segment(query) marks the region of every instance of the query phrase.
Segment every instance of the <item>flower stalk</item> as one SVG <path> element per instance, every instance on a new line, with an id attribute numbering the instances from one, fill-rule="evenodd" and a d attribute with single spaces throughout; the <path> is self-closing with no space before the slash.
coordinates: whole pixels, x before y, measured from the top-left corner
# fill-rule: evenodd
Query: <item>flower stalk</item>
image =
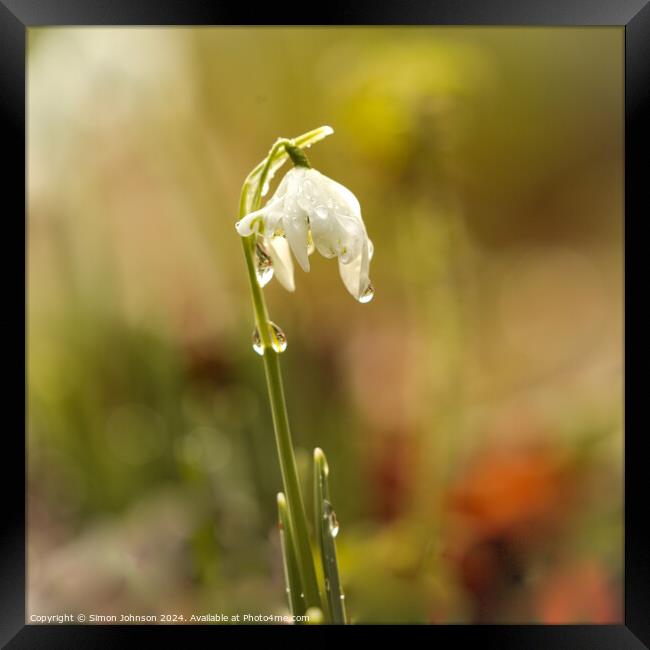
<path id="1" fill-rule="evenodd" d="M 311 542 L 293 447 L 278 354 L 287 346 L 285 334 L 270 320 L 262 288 L 274 275 L 288 291 L 294 291 L 293 254 L 303 270 L 309 271 L 309 257 L 316 249 L 327 258 L 338 257 L 340 274 L 347 291 L 361 303 L 371 301 L 374 291 L 368 273 L 374 248 L 364 225 L 358 200 L 349 190 L 311 167 L 304 150 L 333 132 L 330 127 L 321 127 L 291 140 L 283 138 L 277 140 L 264 160 L 256 166 L 246 179 L 242 188 L 236 230 L 241 236 L 249 281 L 256 327 L 253 337 L 253 349 L 262 356 L 284 491 L 278 497 L 279 520 L 289 603 L 294 615 L 312 612 L 314 622 L 323 620 L 323 614 L 330 622 L 344 624 L 347 620 L 339 575 L 335 541 L 339 526 L 329 498 L 328 469 L 324 454 L 319 448 L 315 452 L 314 478 L 315 532 L 324 578 L 324 588 L 320 590 L 315 567 L 315 557 Z M 289 159 L 293 164 L 264 208 L 260 207 L 273 175 Z"/>
<path id="2" fill-rule="evenodd" d="M 252 299 L 255 321 L 264 350 L 262 355 L 264 364 L 267 389 L 271 408 L 274 431 L 288 513 L 288 523 L 294 543 L 298 569 L 306 607 L 321 607 L 319 592 L 304 506 L 293 447 L 278 354 L 273 348 L 269 331 L 269 316 L 262 289 L 257 280 L 255 264 L 256 235 L 242 238 L 242 242 Z M 253 195 L 252 208 L 257 210 L 261 201 L 263 187 L 268 175 L 271 163 L 277 150 L 290 141 L 278 141 L 271 150 L 257 182 Z M 247 195 L 252 189 L 248 178 L 242 189 L 239 217 L 244 217 L 248 210 Z"/>

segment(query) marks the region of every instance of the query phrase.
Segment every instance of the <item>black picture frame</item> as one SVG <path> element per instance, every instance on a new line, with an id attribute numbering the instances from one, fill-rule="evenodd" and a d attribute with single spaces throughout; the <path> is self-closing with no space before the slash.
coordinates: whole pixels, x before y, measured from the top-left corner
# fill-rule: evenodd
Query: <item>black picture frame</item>
<path id="1" fill-rule="evenodd" d="M 59 648 L 116 647 L 161 641 L 208 644 L 225 638 L 237 628 L 218 626 L 139 626 L 25 625 L 25 411 L 25 276 L 16 276 L 16 265 L 25 268 L 26 171 L 25 124 L 26 31 L 28 27 L 63 25 L 232 25 L 265 20 L 273 24 L 323 24 L 336 25 L 373 24 L 601 26 L 622 26 L 625 31 L 625 283 L 626 311 L 639 281 L 641 256 L 634 249 L 642 244 L 640 227 L 649 214 L 646 181 L 650 143 L 646 126 L 650 110 L 650 0 L 407 0 L 380 3 L 363 0 L 330 3 L 318 7 L 318 17 L 309 17 L 303 9 L 246 3 L 228 5 L 223 2 L 200 0 L 139 0 L 0 0 L 0 102 L 2 137 L 4 213 L 5 251 L 17 256 L 3 255 L 5 286 L 15 289 L 16 308 L 9 308 L 9 298 L 5 297 L 4 352 L 15 352 L 16 368 L 5 369 L 4 407 L 16 415 L 16 426 L 4 425 L 3 450 L 5 487 L 2 513 L 0 601 L 0 643 L 9 648 Z M 646 433 L 635 417 L 643 384 L 629 380 L 641 362 L 635 344 L 643 323 L 641 316 L 625 319 L 626 420 L 625 451 L 625 559 L 624 619 L 623 625 L 521 626 L 428 626 L 419 628 L 442 648 L 451 643 L 475 643 L 492 648 L 544 648 L 636 650 L 650 646 L 650 538 L 646 530 L 644 447 Z M 263 630 L 274 637 L 279 629 L 304 639 L 313 632 L 327 636 L 335 628 L 274 626 Z M 345 628 L 354 637 L 362 626 Z"/>

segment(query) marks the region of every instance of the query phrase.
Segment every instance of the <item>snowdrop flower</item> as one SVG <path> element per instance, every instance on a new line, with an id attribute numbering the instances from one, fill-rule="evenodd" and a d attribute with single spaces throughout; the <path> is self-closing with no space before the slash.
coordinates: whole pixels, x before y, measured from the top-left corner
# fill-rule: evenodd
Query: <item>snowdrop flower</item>
<path id="1" fill-rule="evenodd" d="M 300 149 L 288 150 L 296 165 L 284 176 L 275 193 L 264 207 L 245 216 L 236 224 L 237 232 L 243 237 L 256 234 L 262 237 L 272 259 L 276 277 L 288 291 L 294 291 L 293 266 L 289 248 L 304 271 L 308 272 L 310 268 L 309 255 L 315 250 L 327 258 L 338 258 L 340 275 L 347 289 L 355 299 L 363 303 L 370 301 L 375 293 L 369 278 L 369 264 L 373 254 L 373 245 L 367 234 L 358 200 L 351 191 L 309 166 Z"/>

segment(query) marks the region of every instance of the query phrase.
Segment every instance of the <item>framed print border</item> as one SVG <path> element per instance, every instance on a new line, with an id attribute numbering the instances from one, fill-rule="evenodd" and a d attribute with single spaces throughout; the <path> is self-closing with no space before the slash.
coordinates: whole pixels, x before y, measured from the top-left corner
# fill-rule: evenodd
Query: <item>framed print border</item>
<path id="1" fill-rule="evenodd" d="M 5 423 L 4 440 L 5 477 L 0 588 L 0 643 L 9 648 L 123 647 L 128 643 L 153 643 L 156 638 L 185 642 L 191 637 L 204 644 L 233 633 L 233 628 L 206 626 L 141 626 L 25 625 L 25 524 L 25 423 L 26 415 L 25 362 L 26 290 L 25 275 L 16 274 L 16 265 L 26 269 L 26 119 L 26 31 L 30 26 L 83 25 L 244 25 L 250 16 L 276 24 L 310 24 L 305 11 L 262 5 L 228 5 L 224 2 L 127 0 L 0 0 L 0 99 L 4 169 L 6 248 L 12 255 L 2 256 L 15 307 L 5 307 L 5 345 L 14 354 L 16 367 L 5 373 L 5 404 L 15 417 L 15 424 Z M 319 8 L 318 25 L 470 25 L 619 26 L 625 30 L 625 310 L 634 306 L 642 271 L 636 247 L 641 245 L 640 226 L 649 214 L 647 182 L 649 139 L 646 125 L 650 111 L 650 0 L 556 0 L 536 1 L 492 0 L 377 2 L 362 0 L 347 3 L 333 2 Z M 623 625 L 521 626 L 428 626 L 423 631 L 439 643 L 471 642 L 494 648 L 638 649 L 650 646 L 650 539 L 646 531 L 647 509 L 644 492 L 648 485 L 644 451 L 646 435 L 638 412 L 643 385 L 629 379 L 641 365 L 636 346 L 644 320 L 641 316 L 625 319 L 625 584 Z M 312 628 L 295 626 L 290 633 L 305 639 Z M 273 636 L 287 626 L 278 626 L 264 633 Z M 333 628 L 319 628 L 318 634 L 328 636 Z M 350 637 L 363 633 L 351 625 Z"/>

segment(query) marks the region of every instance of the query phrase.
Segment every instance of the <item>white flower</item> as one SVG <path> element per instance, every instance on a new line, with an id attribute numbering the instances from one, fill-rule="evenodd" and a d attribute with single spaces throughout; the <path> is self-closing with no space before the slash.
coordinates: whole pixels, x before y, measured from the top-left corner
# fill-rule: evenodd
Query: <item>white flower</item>
<path id="1" fill-rule="evenodd" d="M 245 216 L 236 225 L 237 232 L 244 237 L 257 233 L 263 237 L 272 258 L 276 276 L 283 286 L 290 291 L 294 291 L 293 268 L 289 248 L 304 271 L 308 272 L 310 267 L 309 256 L 315 249 L 327 258 L 338 257 L 340 274 L 347 289 L 358 301 L 367 302 L 372 298 L 373 290 L 369 277 L 369 264 L 373 254 L 373 245 L 367 234 L 358 200 L 351 191 L 314 169 L 296 165 L 287 173 L 280 183 L 275 193 L 264 207 Z"/>

